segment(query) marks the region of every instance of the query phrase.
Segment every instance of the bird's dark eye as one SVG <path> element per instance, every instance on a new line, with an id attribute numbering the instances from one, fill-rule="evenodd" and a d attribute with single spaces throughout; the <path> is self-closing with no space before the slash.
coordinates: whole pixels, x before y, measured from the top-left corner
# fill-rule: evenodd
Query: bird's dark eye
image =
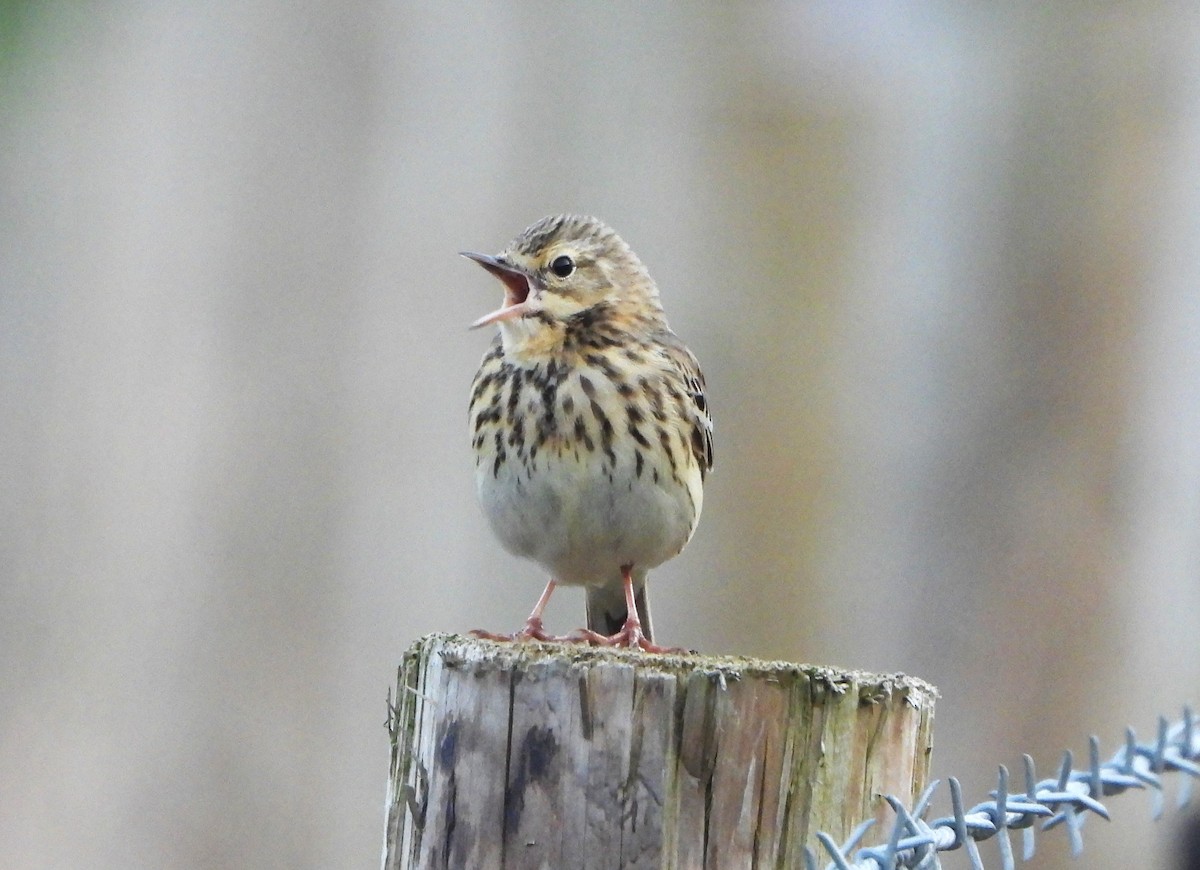
<path id="1" fill-rule="evenodd" d="M 569 256 L 563 255 L 558 257 L 551 263 L 550 268 L 551 272 L 558 277 L 565 278 L 571 275 L 575 269 L 575 261 Z"/>

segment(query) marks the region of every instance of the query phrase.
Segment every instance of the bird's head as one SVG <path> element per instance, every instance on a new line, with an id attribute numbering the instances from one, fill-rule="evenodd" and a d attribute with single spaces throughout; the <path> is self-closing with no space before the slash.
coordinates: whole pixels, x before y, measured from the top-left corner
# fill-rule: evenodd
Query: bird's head
<path id="1" fill-rule="evenodd" d="M 615 308 L 630 307 L 661 311 L 656 287 L 637 256 L 614 231 L 596 218 L 568 215 L 546 217 L 531 226 L 495 256 L 469 252 L 462 252 L 503 282 L 505 289 L 503 306 L 472 323 L 472 329 L 498 322 L 505 334 L 528 334 L 548 328 L 561 330 L 573 318 L 606 302 Z"/>

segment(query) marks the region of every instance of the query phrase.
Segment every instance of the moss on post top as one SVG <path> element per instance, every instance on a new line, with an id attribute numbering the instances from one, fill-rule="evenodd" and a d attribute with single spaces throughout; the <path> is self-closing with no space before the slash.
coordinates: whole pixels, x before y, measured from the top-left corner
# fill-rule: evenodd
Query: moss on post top
<path id="1" fill-rule="evenodd" d="M 705 654 L 695 651 L 655 654 L 621 648 L 591 646 L 586 644 L 494 641 L 449 633 L 433 633 L 414 642 L 404 654 L 404 662 L 423 660 L 434 650 L 447 667 L 466 666 L 490 669 L 518 671 L 537 666 L 614 667 L 676 675 L 702 675 L 724 680 L 757 679 L 785 683 L 803 679 L 815 688 L 840 694 L 857 689 L 863 703 L 876 703 L 901 695 L 916 707 L 938 698 L 937 688 L 922 679 L 901 673 L 880 674 L 872 672 L 741 656 Z"/>

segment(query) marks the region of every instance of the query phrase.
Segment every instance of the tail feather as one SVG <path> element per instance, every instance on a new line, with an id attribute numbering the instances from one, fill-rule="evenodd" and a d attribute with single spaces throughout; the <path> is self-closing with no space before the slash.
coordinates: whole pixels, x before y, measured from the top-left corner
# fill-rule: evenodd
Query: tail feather
<path id="1" fill-rule="evenodd" d="M 608 637 L 620 631 L 624 625 L 628 615 L 623 591 L 621 587 L 597 586 L 587 586 L 586 593 L 587 628 Z M 644 580 L 639 584 L 635 584 L 634 591 L 635 602 L 641 622 L 642 632 L 647 640 L 653 640 L 646 584 Z"/>

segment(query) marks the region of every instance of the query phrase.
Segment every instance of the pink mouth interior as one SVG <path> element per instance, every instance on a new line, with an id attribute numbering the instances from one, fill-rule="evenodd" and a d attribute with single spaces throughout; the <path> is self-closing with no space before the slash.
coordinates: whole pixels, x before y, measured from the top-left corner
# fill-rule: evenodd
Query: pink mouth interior
<path id="1" fill-rule="evenodd" d="M 511 307 L 525 302 L 529 294 L 529 284 L 525 276 L 515 272 L 507 272 L 499 275 L 505 286 L 505 307 Z"/>

